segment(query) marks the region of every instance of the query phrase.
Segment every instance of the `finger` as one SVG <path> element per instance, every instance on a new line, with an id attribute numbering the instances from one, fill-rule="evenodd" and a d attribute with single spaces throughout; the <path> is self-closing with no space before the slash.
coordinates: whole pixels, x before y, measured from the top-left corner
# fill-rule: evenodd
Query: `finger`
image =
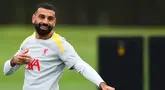
<path id="1" fill-rule="evenodd" d="M 20 54 L 19 57 L 22 59 L 26 58 L 31 59 L 32 59 L 32 57 L 28 55 L 24 54 Z"/>
<path id="2" fill-rule="evenodd" d="M 18 61 L 19 63 L 24 64 L 28 64 L 32 62 L 32 60 L 27 58 L 28 59 L 25 58 L 21 59 L 21 57 Z"/>
<path id="3" fill-rule="evenodd" d="M 23 52 L 21 53 L 23 54 L 27 54 L 29 51 L 29 49 L 27 49 Z"/>
<path id="4" fill-rule="evenodd" d="M 108 90 L 116 90 L 112 87 L 109 87 Z"/>
<path id="5" fill-rule="evenodd" d="M 32 57 L 28 55 L 21 55 L 17 58 L 19 59 L 26 60 L 32 60 Z"/>
<path id="6" fill-rule="evenodd" d="M 28 57 L 19 57 L 19 59 L 24 61 L 27 60 L 32 60 L 32 58 L 27 56 Z"/>
<path id="7" fill-rule="evenodd" d="M 32 63 L 32 60 L 26 60 L 25 64 L 26 63 L 27 64 Z"/>
<path id="8" fill-rule="evenodd" d="M 16 64 L 18 65 L 22 65 L 24 63 L 20 61 L 17 61 Z"/>
<path id="9" fill-rule="evenodd" d="M 20 54 L 20 57 L 27 58 L 33 59 L 32 58 L 32 57 L 28 55 L 24 54 Z"/>
<path id="10" fill-rule="evenodd" d="M 32 63 L 31 62 L 31 60 L 25 60 L 21 63 L 26 64 Z"/>
<path id="11" fill-rule="evenodd" d="M 30 62 L 31 58 L 27 57 L 29 58 L 21 57 L 20 55 L 16 55 L 18 56 L 15 56 L 13 62 L 18 65 L 20 65 L 24 64 L 28 62 Z M 26 60 L 27 59 L 29 60 Z"/>

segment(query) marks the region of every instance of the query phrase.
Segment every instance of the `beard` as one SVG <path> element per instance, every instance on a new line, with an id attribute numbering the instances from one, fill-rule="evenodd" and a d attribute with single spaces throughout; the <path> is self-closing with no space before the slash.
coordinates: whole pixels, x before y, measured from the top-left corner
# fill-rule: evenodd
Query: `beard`
<path id="1" fill-rule="evenodd" d="M 34 26 L 36 30 L 37 33 L 41 36 L 46 36 L 47 35 L 52 31 L 53 27 L 47 24 L 34 24 Z M 46 30 L 45 30 L 41 28 L 42 26 L 45 27 L 47 27 Z"/>

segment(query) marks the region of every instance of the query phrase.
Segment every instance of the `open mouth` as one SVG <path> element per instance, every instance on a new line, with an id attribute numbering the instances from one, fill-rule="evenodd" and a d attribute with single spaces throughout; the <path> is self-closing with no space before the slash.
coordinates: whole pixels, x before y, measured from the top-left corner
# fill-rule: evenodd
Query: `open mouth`
<path id="1" fill-rule="evenodd" d="M 48 26 L 41 25 L 40 28 L 44 30 L 47 30 L 48 28 Z"/>

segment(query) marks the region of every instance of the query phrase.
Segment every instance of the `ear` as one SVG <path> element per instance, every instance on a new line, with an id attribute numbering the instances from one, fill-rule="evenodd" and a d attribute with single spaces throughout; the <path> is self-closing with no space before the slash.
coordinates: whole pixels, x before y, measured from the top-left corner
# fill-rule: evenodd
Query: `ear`
<path id="1" fill-rule="evenodd" d="M 56 19 L 55 17 L 55 22 L 53 26 L 57 25 L 56 24 Z"/>
<path id="2" fill-rule="evenodd" d="M 34 25 L 35 18 L 35 14 L 33 14 L 32 17 L 32 22 Z"/>

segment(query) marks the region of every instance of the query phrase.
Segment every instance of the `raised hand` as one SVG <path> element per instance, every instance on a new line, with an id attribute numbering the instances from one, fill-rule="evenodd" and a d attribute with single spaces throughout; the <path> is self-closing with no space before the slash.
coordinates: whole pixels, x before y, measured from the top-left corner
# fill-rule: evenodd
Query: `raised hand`
<path id="1" fill-rule="evenodd" d="M 16 65 L 21 65 L 30 63 L 32 61 L 32 57 L 27 54 L 29 51 L 27 48 L 25 51 L 20 54 L 19 54 L 15 56 L 11 59 L 11 65 L 12 67 Z"/>
<path id="2" fill-rule="evenodd" d="M 100 86 L 102 90 L 115 90 L 113 87 L 109 86 L 102 82 L 101 84 L 100 82 Z"/>

